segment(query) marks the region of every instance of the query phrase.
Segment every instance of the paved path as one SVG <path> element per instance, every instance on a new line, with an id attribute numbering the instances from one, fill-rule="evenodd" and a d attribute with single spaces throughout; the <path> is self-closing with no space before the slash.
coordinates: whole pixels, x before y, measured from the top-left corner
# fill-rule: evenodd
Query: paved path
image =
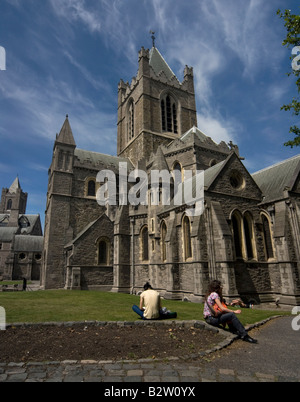
<path id="1" fill-rule="evenodd" d="M 299 345 L 300 331 L 293 331 L 291 324 L 293 317 L 282 317 L 270 321 L 262 326 L 251 331 L 251 335 L 260 341 L 256 345 L 245 343 L 239 339 L 225 349 L 213 353 L 200 360 L 184 362 L 178 360 L 163 362 L 144 360 L 119 362 L 115 363 L 111 362 L 76 361 L 54 362 L 45 364 L 40 362 L 26 364 L 20 363 L 0 364 L 0 382 L 93 382 L 114 383 L 114 390 L 121 383 L 136 383 L 141 382 L 173 383 L 185 383 L 205 382 L 211 381 L 216 382 L 227 382 L 231 381 L 238 382 L 283 382 L 300 381 L 300 349 Z"/>

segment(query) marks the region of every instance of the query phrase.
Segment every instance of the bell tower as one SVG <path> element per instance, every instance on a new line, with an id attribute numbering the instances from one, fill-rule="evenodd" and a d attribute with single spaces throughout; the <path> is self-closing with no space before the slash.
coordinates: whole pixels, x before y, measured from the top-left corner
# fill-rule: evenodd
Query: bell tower
<path id="1" fill-rule="evenodd" d="M 18 223 L 19 215 L 26 214 L 26 207 L 28 194 L 22 191 L 18 177 L 14 181 L 11 185 L 9 189 L 5 188 L 2 189 L 2 193 L 0 205 L 0 213 L 4 214 L 8 214 L 9 218 L 9 222 L 8 226 L 13 227 L 17 227 Z"/>
<path id="2" fill-rule="evenodd" d="M 174 139 L 178 138 L 192 127 L 197 125 L 196 107 L 194 87 L 193 68 L 186 66 L 184 70 L 184 80 L 180 82 L 155 45 L 155 41 L 152 35 L 153 47 L 149 50 L 142 47 L 139 53 L 139 66 L 137 76 L 133 78 L 130 84 L 121 80 L 118 87 L 118 156 L 127 157 L 135 164 L 141 159 L 150 157 L 151 153 L 155 153 L 160 145 L 167 144 Z"/>
<path id="3" fill-rule="evenodd" d="M 74 155 L 76 146 L 69 120 L 67 115 L 61 130 L 54 143 L 52 162 L 49 170 L 47 200 L 45 215 L 44 244 L 44 248 L 41 275 L 41 285 L 43 289 L 63 288 L 65 283 L 64 271 L 65 263 L 65 256 L 63 251 L 65 244 L 73 238 L 72 229 L 69 222 L 70 216 L 70 200 L 72 196 L 73 182 L 74 174 L 73 169 Z"/>

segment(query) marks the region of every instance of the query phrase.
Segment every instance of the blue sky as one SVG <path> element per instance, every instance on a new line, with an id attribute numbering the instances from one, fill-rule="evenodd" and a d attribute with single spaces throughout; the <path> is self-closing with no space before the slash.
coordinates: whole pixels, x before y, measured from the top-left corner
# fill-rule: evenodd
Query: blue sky
<path id="1" fill-rule="evenodd" d="M 296 14 L 300 12 L 299 0 L 4 0 L 0 0 L 0 45 L 6 49 L 6 71 L 0 71 L 0 136 L 1 146 L 0 169 L 0 188 L 9 187 L 18 174 L 24 192 L 29 192 L 27 213 L 40 213 L 44 221 L 48 175 L 55 137 L 68 113 L 76 144 L 79 148 L 115 155 L 117 135 L 117 90 L 120 79 L 130 82 L 138 67 L 138 52 L 142 46 L 149 49 L 152 45 L 150 30 L 156 31 L 156 45 L 181 82 L 183 78 L 184 65 L 194 66 L 198 128 L 217 142 L 231 140 L 238 145 L 246 167 L 253 172 L 299 153 L 299 148 L 289 149 L 282 144 L 290 139 L 289 126 L 299 123 L 291 113 L 279 110 L 283 103 L 288 103 L 296 94 L 295 78 L 285 75 L 291 70 L 290 51 L 282 46 L 286 31 L 275 10 L 289 8 Z"/>

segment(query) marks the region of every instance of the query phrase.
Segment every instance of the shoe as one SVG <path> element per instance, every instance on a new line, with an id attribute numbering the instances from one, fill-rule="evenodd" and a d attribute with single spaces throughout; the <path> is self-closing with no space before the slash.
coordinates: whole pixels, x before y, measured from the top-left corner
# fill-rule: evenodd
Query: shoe
<path id="1" fill-rule="evenodd" d="M 248 335 L 244 336 L 246 337 L 242 337 L 242 339 L 243 341 L 255 344 L 259 342 L 258 341 L 252 338 Z"/>

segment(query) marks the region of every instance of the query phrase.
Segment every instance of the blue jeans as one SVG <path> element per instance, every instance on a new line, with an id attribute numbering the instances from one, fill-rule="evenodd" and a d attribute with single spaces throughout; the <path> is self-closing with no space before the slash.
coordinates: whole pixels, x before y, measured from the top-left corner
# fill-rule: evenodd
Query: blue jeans
<path id="1" fill-rule="evenodd" d="M 235 313 L 231 312 L 233 313 L 226 313 L 222 314 L 217 317 L 214 317 L 210 316 L 206 318 L 206 322 L 211 325 L 216 326 L 220 326 L 218 325 L 223 324 L 230 323 L 229 328 L 234 331 L 240 336 L 243 338 L 247 335 L 247 332 L 237 317 Z"/>
<path id="2" fill-rule="evenodd" d="M 133 305 L 132 308 L 132 310 L 136 313 L 144 320 L 146 320 L 146 318 L 144 316 L 144 311 L 140 309 L 137 305 Z"/>
<path id="3" fill-rule="evenodd" d="M 177 318 L 177 314 L 176 312 L 164 311 L 165 308 L 160 310 L 159 317 L 155 319 L 173 319 Z M 148 320 L 148 319 L 144 317 L 144 311 L 140 309 L 137 305 L 133 305 L 132 308 L 132 310 L 136 313 L 144 320 Z"/>

